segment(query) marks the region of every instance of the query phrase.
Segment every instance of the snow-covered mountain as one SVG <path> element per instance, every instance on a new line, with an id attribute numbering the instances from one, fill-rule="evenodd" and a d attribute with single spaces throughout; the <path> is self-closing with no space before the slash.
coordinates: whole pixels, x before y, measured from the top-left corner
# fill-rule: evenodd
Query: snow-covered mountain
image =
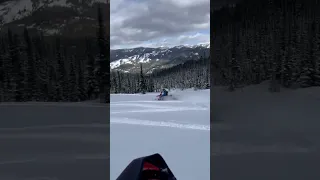
<path id="1" fill-rule="evenodd" d="M 157 69 L 170 67 L 184 62 L 190 60 L 198 60 L 201 56 L 205 57 L 209 56 L 210 52 L 210 45 L 208 42 L 207 44 L 191 45 L 193 46 L 184 45 L 172 47 L 162 47 L 154 48 L 140 47 L 129 49 L 118 49 L 110 51 L 110 62 L 111 60 L 110 66 L 111 70 L 119 70 L 125 72 L 136 72 L 140 70 L 140 64 L 143 63 L 143 70 L 150 74 L 153 70 Z"/>
<path id="2" fill-rule="evenodd" d="M 0 2 L 0 30 L 5 32 L 8 26 L 14 31 L 20 31 L 27 27 L 30 31 L 35 30 L 42 31 L 46 35 L 54 35 L 56 34 L 70 36 L 84 36 L 96 35 L 96 31 L 95 27 L 97 23 L 97 9 L 99 5 L 102 9 L 102 12 L 105 18 L 109 12 L 107 4 L 107 0 L 5 0 Z"/>

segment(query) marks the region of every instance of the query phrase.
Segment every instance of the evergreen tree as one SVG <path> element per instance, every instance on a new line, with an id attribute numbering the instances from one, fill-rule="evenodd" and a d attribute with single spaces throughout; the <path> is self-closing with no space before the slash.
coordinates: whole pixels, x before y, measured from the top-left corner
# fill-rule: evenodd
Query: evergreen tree
<path id="1" fill-rule="evenodd" d="M 98 12 L 98 27 L 99 25 L 98 33 L 98 37 L 99 55 L 99 59 L 98 57 L 99 64 L 98 77 L 100 97 L 100 102 L 109 103 L 110 101 L 109 97 L 109 93 L 110 83 L 109 85 L 110 77 L 110 71 L 108 67 L 110 66 L 110 61 L 108 60 L 109 56 L 108 56 L 107 52 L 109 52 L 109 48 L 107 48 L 107 44 L 105 36 L 106 34 L 105 27 L 100 6 L 99 5 Z"/>
<path id="2" fill-rule="evenodd" d="M 147 89 L 146 85 L 145 78 L 144 79 L 142 64 L 140 64 L 140 84 L 139 82 L 140 92 L 143 94 L 147 93 L 146 92 L 146 87 Z"/>
<path id="3" fill-rule="evenodd" d="M 37 87 L 36 71 L 35 66 L 35 61 L 33 53 L 33 49 L 29 35 L 28 31 L 25 27 L 24 32 L 24 37 L 26 45 L 27 59 L 27 66 L 26 77 L 27 81 L 25 89 L 26 96 L 26 100 L 35 100 L 32 98 L 36 98 L 37 94 L 38 94 Z"/>

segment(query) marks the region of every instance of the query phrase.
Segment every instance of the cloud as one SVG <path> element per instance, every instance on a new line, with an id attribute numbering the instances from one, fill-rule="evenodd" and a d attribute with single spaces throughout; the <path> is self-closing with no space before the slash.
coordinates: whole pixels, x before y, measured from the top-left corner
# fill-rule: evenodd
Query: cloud
<path id="1" fill-rule="evenodd" d="M 110 2 L 111 10 L 110 24 L 111 48 L 122 48 L 144 46 L 170 46 L 188 43 L 194 43 L 209 42 L 210 14 L 210 0 L 143 0 L 115 0 Z"/>

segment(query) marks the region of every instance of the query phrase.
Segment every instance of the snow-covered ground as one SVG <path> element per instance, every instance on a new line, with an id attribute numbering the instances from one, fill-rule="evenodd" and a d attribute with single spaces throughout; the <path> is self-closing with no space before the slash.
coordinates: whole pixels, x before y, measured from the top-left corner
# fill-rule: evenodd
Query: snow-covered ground
<path id="1" fill-rule="evenodd" d="M 111 95 L 110 164 L 111 180 L 115 179 L 132 159 L 159 152 L 165 159 L 178 180 L 210 179 L 210 166 L 212 179 L 233 180 L 237 179 L 256 180 L 284 179 L 297 180 L 305 179 L 312 180 L 320 179 L 319 167 L 320 157 L 320 88 L 312 88 L 293 90 L 282 89 L 280 93 L 269 93 L 266 83 L 255 86 L 250 86 L 231 93 L 220 87 L 215 87 L 211 90 L 213 95 L 211 120 L 215 122 L 211 125 L 211 140 L 209 124 L 210 114 L 209 91 L 193 91 L 173 92 L 179 100 L 171 101 L 154 101 L 156 94 L 136 95 Z M 108 158 L 105 153 L 109 150 L 108 141 L 108 129 L 106 116 L 108 107 L 93 103 L 87 104 L 73 103 L 0 103 L 0 179 L 13 180 L 37 180 L 44 179 L 49 180 L 80 179 L 108 179 Z"/>
<path id="2" fill-rule="evenodd" d="M 163 156 L 171 170 L 178 179 L 185 180 L 210 180 L 210 90 L 199 91 L 186 90 L 184 91 L 176 91 L 170 92 L 178 99 L 171 101 L 155 101 L 155 97 L 158 93 L 153 93 L 142 95 L 127 95 L 123 94 L 117 95 L 111 95 L 110 113 L 111 119 L 110 140 L 111 150 L 110 154 L 111 180 L 115 180 L 117 177 L 132 160 L 138 157 L 159 153 Z"/>
<path id="3" fill-rule="evenodd" d="M 320 130 L 320 88 L 312 88 L 292 90 L 283 89 L 278 93 L 272 93 L 268 92 L 268 83 L 262 83 L 262 84 L 239 89 L 235 92 L 228 92 L 222 87 L 216 87 L 212 89 L 213 101 L 211 104 L 213 113 L 211 118 L 214 122 L 211 127 L 211 158 L 212 178 L 218 180 L 222 179 L 227 180 L 241 179 L 252 180 L 288 179 L 292 180 L 311 179 L 320 179 L 319 167 L 320 157 Z"/>
<path id="4" fill-rule="evenodd" d="M 98 180 L 109 179 L 110 174 L 108 173 L 109 165 L 109 158 L 108 153 L 109 149 L 109 145 L 108 106 L 95 103 L 0 103 L 0 180 L 84 180 L 93 179 Z"/>

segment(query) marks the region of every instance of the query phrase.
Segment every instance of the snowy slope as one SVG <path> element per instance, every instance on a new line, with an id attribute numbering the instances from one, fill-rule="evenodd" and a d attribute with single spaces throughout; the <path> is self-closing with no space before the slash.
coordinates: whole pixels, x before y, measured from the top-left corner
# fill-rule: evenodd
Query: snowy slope
<path id="1" fill-rule="evenodd" d="M 213 117 L 210 118 L 214 121 L 211 128 L 211 146 L 213 151 L 211 153 L 213 171 L 212 178 L 229 180 L 240 179 L 254 180 L 285 179 L 295 180 L 308 179 L 319 179 L 320 175 L 317 169 L 320 158 L 320 135 L 319 131 L 320 123 L 320 88 L 313 88 L 293 90 L 282 89 L 280 93 L 272 93 L 268 92 L 268 83 L 266 82 L 259 85 L 239 89 L 235 92 L 227 92 L 225 87 L 216 87 L 212 88 L 214 101 L 212 103 Z"/>
<path id="2" fill-rule="evenodd" d="M 0 33 L 7 32 L 7 28 L 9 28 L 14 32 L 20 34 L 23 32 L 24 28 L 30 29 L 30 32 L 34 33 L 41 30 L 46 36 L 58 35 L 57 34 L 75 37 L 81 37 L 95 33 L 95 28 L 97 20 L 96 18 L 98 5 L 101 5 L 103 15 L 108 14 L 107 1 L 103 0 L 86 0 L 82 1 L 74 0 L 5 0 L 0 2 Z"/>
<path id="3" fill-rule="evenodd" d="M 4 3 L 0 3 L 0 16 L 2 19 L 2 23 L 5 24 L 24 18 L 28 16 L 32 15 L 32 13 L 42 8 L 59 6 L 60 7 L 74 8 L 78 8 L 76 3 L 73 3 L 73 1 L 67 0 L 9 0 L 7 1 L 2 2 Z M 85 2 L 87 5 L 91 5 L 94 3 L 98 2 L 102 3 L 106 3 L 106 1 L 102 0 L 93 0 Z"/>
<path id="4" fill-rule="evenodd" d="M 100 180 L 109 178 L 109 172 L 105 169 L 109 169 L 109 157 L 107 153 L 109 150 L 108 142 L 109 136 L 109 128 L 106 115 L 109 107 L 104 105 L 80 103 L 0 103 L 0 141 L 1 145 L 0 152 L 0 180 L 70 180 L 74 179 L 79 180 L 84 180 L 93 179 Z"/>
<path id="5" fill-rule="evenodd" d="M 135 158 L 148 155 L 155 153 L 160 153 L 164 158 L 175 175 L 178 179 L 189 180 L 201 179 L 206 180 L 210 179 L 210 143 L 209 96 L 209 91 L 195 91 L 187 90 L 182 92 L 174 91 L 173 95 L 179 99 L 175 101 L 154 101 L 156 94 L 152 93 L 144 95 L 111 95 L 111 105 L 110 103 L 111 115 L 111 162 L 111 180 L 115 179 L 130 162 Z"/>
<path id="6" fill-rule="evenodd" d="M 145 73 L 150 73 L 153 69 L 166 68 L 179 64 L 183 63 L 189 60 L 198 60 L 202 56 L 207 57 L 210 53 L 210 43 L 202 43 L 204 44 L 192 45 L 183 45 L 171 47 L 158 47 L 154 48 L 146 47 L 140 47 L 129 49 L 118 49 L 110 51 L 110 70 L 118 70 L 126 72 L 138 72 L 140 69 L 140 65 L 142 62 Z"/>

